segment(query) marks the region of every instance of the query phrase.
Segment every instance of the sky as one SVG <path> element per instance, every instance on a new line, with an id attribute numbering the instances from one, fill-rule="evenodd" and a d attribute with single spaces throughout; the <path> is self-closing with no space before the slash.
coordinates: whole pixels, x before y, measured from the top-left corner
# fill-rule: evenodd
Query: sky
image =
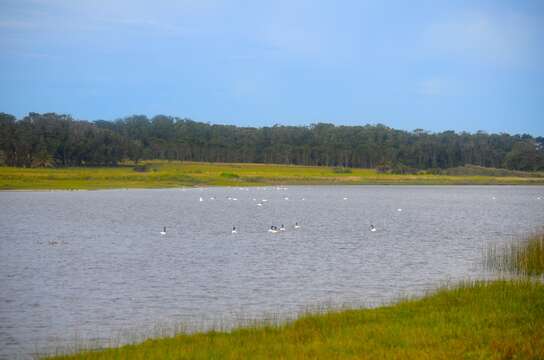
<path id="1" fill-rule="evenodd" d="M 382 124 L 404 130 L 424 129 L 435 132 L 448 130 L 526 133 L 544 136 L 544 1 L 461 1 L 273 0 L 269 1 L 161 0 L 0 0 L 0 111 L 22 117 L 31 112 L 56 112 L 87 120 L 112 120 L 134 114 L 178 116 L 204 122 L 244 126 L 301 125 L 323 122 L 345 125 Z"/>

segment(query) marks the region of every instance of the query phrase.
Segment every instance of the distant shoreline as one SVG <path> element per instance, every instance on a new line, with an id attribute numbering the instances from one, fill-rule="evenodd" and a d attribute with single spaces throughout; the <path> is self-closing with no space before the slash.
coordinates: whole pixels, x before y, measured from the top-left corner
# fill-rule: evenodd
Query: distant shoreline
<path id="1" fill-rule="evenodd" d="M 374 169 L 317 167 L 288 165 L 239 163 L 212 163 L 168 161 L 147 161 L 138 166 L 101 167 L 41 168 L 26 168 L 0 167 L 0 191 L 60 191 L 122 189 L 154 189 L 209 187 L 221 186 L 244 187 L 288 185 L 544 185 L 544 173 L 529 173 L 525 176 L 504 176 L 482 175 L 450 175 L 425 173 L 407 174 L 380 173 Z M 493 168 L 485 171 L 493 173 Z"/>

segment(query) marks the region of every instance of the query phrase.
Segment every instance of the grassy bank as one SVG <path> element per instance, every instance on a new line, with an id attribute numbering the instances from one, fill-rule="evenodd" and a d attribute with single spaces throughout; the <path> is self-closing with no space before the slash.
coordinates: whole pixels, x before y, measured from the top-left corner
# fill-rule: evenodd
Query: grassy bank
<path id="1" fill-rule="evenodd" d="M 263 324 L 226 331 L 213 331 L 148 340 L 142 343 L 98 350 L 84 350 L 73 355 L 59 356 L 54 359 L 258 359 L 262 358 L 383 359 L 544 359 L 544 284 L 539 276 L 544 275 L 544 234 L 537 234 L 500 249 L 492 248 L 486 258 L 486 265 L 495 270 L 521 276 L 508 280 L 465 282 L 449 288 L 443 288 L 423 298 L 401 301 L 393 305 L 370 309 L 356 309 L 304 315 L 294 321 L 273 325 Z"/>
<path id="2" fill-rule="evenodd" d="M 236 329 L 229 332 L 214 331 L 148 340 L 143 343 L 99 350 L 84 350 L 74 355 L 60 356 L 55 359 L 224 359 L 259 358 L 430 359 L 544 359 L 544 285 L 541 278 L 527 277 L 544 275 L 543 234 L 538 234 L 498 251 L 494 250 L 487 254 L 486 264 L 495 270 L 522 275 L 512 280 L 501 280 L 490 282 L 467 282 L 448 288 L 444 288 L 420 299 L 401 301 L 393 305 L 370 309 L 356 309 L 305 315 L 294 321 L 276 325 L 264 324 Z"/>
<path id="3" fill-rule="evenodd" d="M 147 188 L 162 188 L 188 186 L 257 186 L 283 184 L 306 184 L 310 185 L 325 184 L 377 184 L 468 185 L 544 184 L 544 174 L 536 174 L 541 176 L 525 176 L 521 173 L 515 176 L 461 175 L 412 174 L 408 175 L 386 174 L 379 173 L 372 169 L 351 169 L 347 170 L 331 168 L 264 164 L 233 164 L 153 161 L 145 163 L 138 169 L 128 165 L 111 168 L 36 168 L 30 169 L 20 168 L 0 167 L 0 190 L 67 189 Z"/>
<path id="4" fill-rule="evenodd" d="M 422 299 L 402 302 L 395 305 L 373 309 L 353 310 L 316 315 L 304 316 L 291 323 L 278 326 L 262 326 L 238 329 L 231 332 L 211 332 L 145 341 L 140 344 L 98 351 L 84 352 L 58 359 L 180 359 L 299 358 L 438 359 L 480 359 L 484 358 L 505 359 L 509 358 L 544 359 L 544 287 L 542 283 L 519 280 L 488 283 L 481 282 L 462 284 L 452 289 L 444 289 Z"/>

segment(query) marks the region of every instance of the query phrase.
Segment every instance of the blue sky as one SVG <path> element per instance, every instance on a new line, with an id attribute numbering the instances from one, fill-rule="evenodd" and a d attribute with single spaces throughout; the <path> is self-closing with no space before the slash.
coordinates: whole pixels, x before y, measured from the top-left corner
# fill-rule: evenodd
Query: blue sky
<path id="1" fill-rule="evenodd" d="M 304 125 L 319 122 L 351 125 L 377 123 L 408 130 L 422 128 L 433 131 L 454 130 L 544 134 L 544 1 L 282 1 L 224 1 L 202 0 L 155 1 L 103 0 L 0 0 L 0 110 L 20 117 L 31 111 L 66 113 L 83 120 L 113 119 L 133 114 L 162 114 L 193 118 L 199 121 L 247 126 L 266 126 L 276 124 Z"/>

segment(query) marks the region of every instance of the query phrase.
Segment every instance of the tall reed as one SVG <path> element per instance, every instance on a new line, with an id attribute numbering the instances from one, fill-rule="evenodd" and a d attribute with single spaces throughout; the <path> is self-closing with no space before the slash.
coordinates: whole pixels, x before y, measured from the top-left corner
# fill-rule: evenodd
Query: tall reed
<path id="1" fill-rule="evenodd" d="M 502 273 L 508 273 L 518 275 L 522 275 L 535 276 L 544 274 L 544 232 L 542 232 L 528 237 L 524 239 L 500 246 L 491 246 L 487 251 L 485 262 L 486 268 Z"/>

